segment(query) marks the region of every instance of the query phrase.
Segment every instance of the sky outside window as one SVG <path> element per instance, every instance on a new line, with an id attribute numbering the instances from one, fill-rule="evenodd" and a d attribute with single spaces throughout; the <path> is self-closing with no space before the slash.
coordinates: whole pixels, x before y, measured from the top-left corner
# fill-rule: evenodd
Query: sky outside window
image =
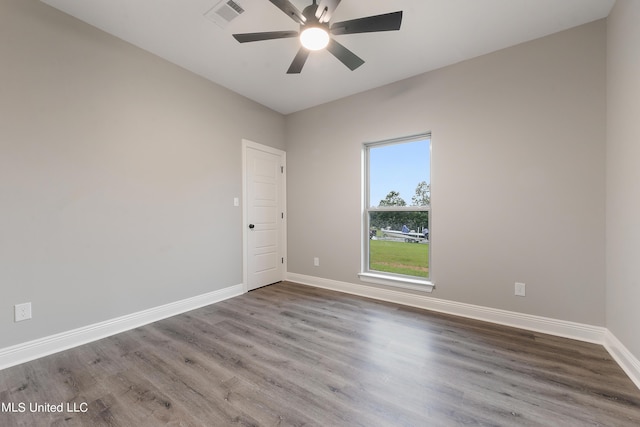
<path id="1" fill-rule="evenodd" d="M 379 202 L 385 198 L 390 191 L 396 191 L 400 193 L 400 197 L 405 201 L 407 205 L 411 205 L 411 200 L 419 183 L 423 181 L 430 183 L 430 140 L 426 139 L 413 142 L 394 144 L 370 148 L 370 206 L 378 206 Z"/>

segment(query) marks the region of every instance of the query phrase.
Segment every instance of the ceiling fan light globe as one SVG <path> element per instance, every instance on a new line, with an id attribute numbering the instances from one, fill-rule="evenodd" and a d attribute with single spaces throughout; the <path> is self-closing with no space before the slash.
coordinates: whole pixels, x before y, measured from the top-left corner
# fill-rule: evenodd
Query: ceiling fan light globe
<path id="1" fill-rule="evenodd" d="M 300 37 L 301 44 L 307 49 L 312 51 L 324 49 L 328 45 L 329 41 L 329 34 L 325 29 L 317 27 L 308 27 L 301 32 Z"/>

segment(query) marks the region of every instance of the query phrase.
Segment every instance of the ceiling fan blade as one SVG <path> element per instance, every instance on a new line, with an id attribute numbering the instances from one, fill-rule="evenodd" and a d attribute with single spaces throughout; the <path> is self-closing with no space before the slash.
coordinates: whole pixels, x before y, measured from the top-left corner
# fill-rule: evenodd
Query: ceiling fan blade
<path id="1" fill-rule="evenodd" d="M 341 0 L 319 0 L 318 4 L 318 8 L 316 12 L 316 17 L 323 23 L 329 22 L 333 13 L 338 6 Z"/>
<path id="2" fill-rule="evenodd" d="M 290 1 L 286 0 L 268 0 L 273 4 L 294 20 L 296 22 L 301 25 L 305 23 L 306 19 L 303 15 Z"/>
<path id="3" fill-rule="evenodd" d="M 297 37 L 299 35 L 298 31 L 276 31 L 272 32 L 247 33 L 237 34 L 233 34 L 234 38 L 241 43 L 260 41 L 267 40 L 276 39 Z"/>
<path id="4" fill-rule="evenodd" d="M 339 43 L 332 39 L 331 39 L 329 43 L 326 48 L 332 54 L 346 66 L 353 71 L 364 63 L 364 61 L 348 49 Z"/>
<path id="5" fill-rule="evenodd" d="M 287 69 L 287 74 L 299 74 L 301 71 L 309 55 L 310 51 L 302 46 L 298 51 L 291 64 L 288 70 Z"/>
<path id="6" fill-rule="evenodd" d="M 374 32 L 399 30 L 401 25 L 403 12 L 401 11 L 372 16 L 339 22 L 332 24 L 329 31 L 334 35 Z"/>

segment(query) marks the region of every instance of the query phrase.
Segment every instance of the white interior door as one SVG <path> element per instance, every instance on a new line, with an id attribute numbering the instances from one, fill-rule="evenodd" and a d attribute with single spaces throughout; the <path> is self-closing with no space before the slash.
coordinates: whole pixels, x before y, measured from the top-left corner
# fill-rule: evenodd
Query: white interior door
<path id="1" fill-rule="evenodd" d="M 284 212 L 284 180 L 285 152 L 248 141 L 243 141 L 245 180 L 244 191 L 245 221 L 245 280 L 247 291 L 283 280 L 285 271 L 284 248 L 285 241 Z"/>

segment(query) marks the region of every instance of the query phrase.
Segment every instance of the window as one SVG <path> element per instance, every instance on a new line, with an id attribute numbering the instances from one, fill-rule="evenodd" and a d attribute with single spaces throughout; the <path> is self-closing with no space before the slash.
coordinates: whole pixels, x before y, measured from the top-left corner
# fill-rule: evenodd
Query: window
<path id="1" fill-rule="evenodd" d="M 430 197 L 431 138 L 429 133 L 410 137 L 364 144 L 364 159 L 363 190 L 364 198 L 363 221 L 363 248 L 361 280 L 365 281 L 428 291 L 432 291 L 433 285 L 430 281 Z"/>

